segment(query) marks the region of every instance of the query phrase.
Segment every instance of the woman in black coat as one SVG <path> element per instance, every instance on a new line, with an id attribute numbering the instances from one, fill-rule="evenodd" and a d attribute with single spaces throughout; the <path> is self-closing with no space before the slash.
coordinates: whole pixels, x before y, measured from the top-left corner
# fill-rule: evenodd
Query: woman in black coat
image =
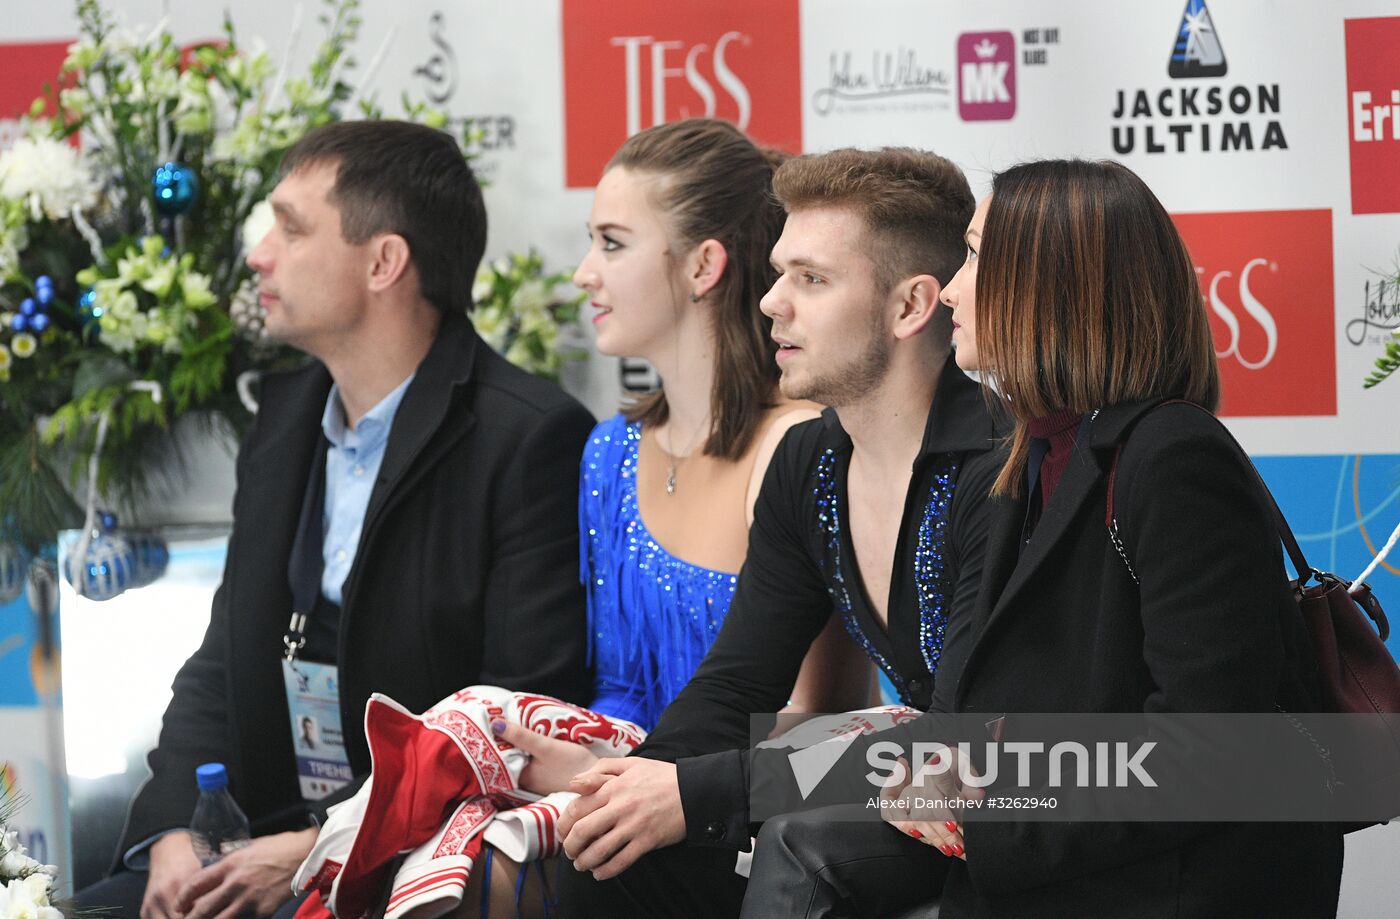
<path id="1" fill-rule="evenodd" d="M 980 371 L 1016 421 L 1009 458 L 993 490 L 1000 505 L 989 536 L 985 577 L 962 673 L 948 707 L 959 713 L 1174 713 L 1312 711 L 1310 648 L 1286 581 L 1278 538 L 1253 472 L 1209 411 L 1218 406 L 1219 378 L 1205 309 L 1190 256 L 1163 206 L 1135 174 L 1113 162 L 1043 161 L 1020 165 L 999 175 L 969 225 L 967 262 L 942 295 L 953 311 L 956 360 L 963 369 Z M 956 830 L 923 822 L 895 824 L 959 855 L 942 898 L 944 918 L 962 916 L 1335 916 L 1344 847 L 1334 824 L 970 821 Z M 1110 472 L 1114 472 L 1113 532 L 1106 521 Z"/>

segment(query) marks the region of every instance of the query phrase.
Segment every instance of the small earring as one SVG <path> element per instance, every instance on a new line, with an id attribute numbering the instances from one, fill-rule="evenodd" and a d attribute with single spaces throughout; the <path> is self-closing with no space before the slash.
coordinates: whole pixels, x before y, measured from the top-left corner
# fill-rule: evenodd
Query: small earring
<path id="1" fill-rule="evenodd" d="M 689 295 L 689 302 L 694 303 L 699 302 L 700 296 L 692 291 Z"/>

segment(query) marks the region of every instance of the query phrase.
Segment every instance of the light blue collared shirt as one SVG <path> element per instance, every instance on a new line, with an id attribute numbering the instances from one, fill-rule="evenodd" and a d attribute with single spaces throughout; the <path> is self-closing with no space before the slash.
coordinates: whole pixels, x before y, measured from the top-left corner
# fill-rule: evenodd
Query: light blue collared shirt
<path id="1" fill-rule="evenodd" d="M 347 426 L 344 409 L 337 385 L 331 388 L 322 420 L 322 430 L 328 442 L 323 520 L 323 571 L 320 590 L 326 599 L 338 605 L 342 603 L 342 588 L 356 557 L 364 518 L 383 457 L 394 416 L 414 375 L 410 376 L 361 418 L 353 430 Z"/>
<path id="2" fill-rule="evenodd" d="M 323 556 L 324 566 L 321 589 L 325 597 L 338 605 L 342 602 L 342 587 L 355 558 L 365 513 L 383 457 L 393 419 L 414 374 L 410 376 L 365 415 L 354 430 L 347 428 L 343 406 L 336 386 L 332 386 L 322 418 L 322 429 L 331 446 L 327 450 L 326 493 L 323 514 Z M 183 830 L 171 830 L 158 833 L 132 847 L 123 856 L 126 867 L 133 870 L 149 870 L 149 846 L 168 833 Z"/>

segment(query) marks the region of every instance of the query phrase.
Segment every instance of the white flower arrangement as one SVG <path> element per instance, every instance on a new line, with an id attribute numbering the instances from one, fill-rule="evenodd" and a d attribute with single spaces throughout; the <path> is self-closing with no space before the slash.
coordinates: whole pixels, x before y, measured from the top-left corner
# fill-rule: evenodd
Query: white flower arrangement
<path id="1" fill-rule="evenodd" d="M 51 903 L 57 875 L 56 866 L 43 864 L 29 856 L 24 846 L 19 843 L 18 833 L 0 824 L 0 919 L 62 919 L 63 913 Z"/>
<path id="2" fill-rule="evenodd" d="M 275 216 L 270 201 L 265 199 L 253 206 L 243 224 L 241 232 L 245 251 L 251 251 L 275 225 Z"/>
<path id="3" fill-rule="evenodd" d="M 11 148 L 0 154 L 0 197 L 24 203 L 34 221 L 42 219 L 58 220 L 70 218 L 75 211 L 82 212 L 91 209 L 98 199 L 99 186 L 75 146 L 51 137 L 33 136 L 19 138 Z"/>
<path id="4" fill-rule="evenodd" d="M 276 183 L 282 152 L 314 127 L 356 116 L 383 117 L 368 90 L 372 70 L 351 81 L 361 0 L 322 0 L 325 36 L 304 68 L 293 62 L 293 41 L 278 64 L 258 43 L 244 48 L 226 16 L 222 38 L 182 49 L 164 21 L 139 34 L 118 26 L 109 0 L 76 0 L 79 33 L 59 71 L 20 124 L 21 139 L 0 157 L 0 544 L 17 541 L 33 554 L 82 518 L 71 493 L 78 473 L 97 460 L 96 486 L 108 500 L 136 502 L 164 475 L 171 423 L 190 414 L 235 434 L 247 427 L 250 412 L 237 387 L 244 375 L 299 363 L 303 356 L 251 333 L 261 320 L 247 305 L 252 273 L 243 261 L 249 241 L 268 221 L 264 200 Z M 441 125 L 447 116 L 405 99 L 406 118 Z M 111 419 L 99 452 L 98 418 Z"/>
<path id="5" fill-rule="evenodd" d="M 199 330 L 198 313 L 216 306 L 218 300 L 211 292 L 208 276 L 192 269 L 193 255 L 177 256 L 167 249 L 161 235 L 144 237 L 139 249 L 133 246 L 117 259 L 116 277 L 103 277 L 100 270 L 92 266 L 77 273 L 81 282 L 91 286 L 94 292 L 94 310 L 104 345 L 119 354 L 133 352 L 142 344 L 155 346 L 169 354 L 180 354 L 187 343 L 194 344 Z M 210 380 L 209 385 L 217 385 L 218 380 Z"/>
<path id="6" fill-rule="evenodd" d="M 579 307 L 585 294 L 571 290 L 562 294 L 557 290 L 570 280 L 570 272 L 545 273 L 541 256 L 533 250 L 524 255 L 515 254 L 481 266 L 474 281 L 472 320 L 483 340 L 513 363 L 535 374 L 557 380 L 559 371 L 565 361 L 581 359 L 587 353 L 580 348 L 569 347 L 560 332 L 577 329 Z"/>
<path id="7" fill-rule="evenodd" d="M 71 493 L 79 473 L 95 461 L 97 489 L 111 501 L 137 502 L 160 477 L 172 422 L 189 414 L 238 434 L 249 422 L 251 408 L 238 383 L 252 374 L 298 363 L 303 355 L 268 338 L 246 255 L 273 223 L 267 197 L 277 182 L 282 152 L 314 127 L 352 117 L 384 117 L 369 88 L 382 47 L 367 72 L 350 82 L 362 0 L 323 0 L 325 35 L 305 69 L 292 66 L 290 46 L 279 66 L 261 46 L 242 47 L 226 17 L 223 38 L 182 50 L 163 21 L 143 36 L 117 26 L 108 0 L 76 0 L 79 31 L 56 78 L 22 123 L 24 137 L 0 158 L 0 542 L 19 542 L 33 555 L 82 518 Z M 560 347 L 560 328 L 576 320 L 578 299 L 555 290 L 568 276 L 545 275 L 534 253 L 506 261 L 501 273 L 484 275 L 477 320 L 483 334 L 514 362 L 550 377 L 574 353 Z M 405 97 L 403 117 L 442 130 L 447 114 Z"/>

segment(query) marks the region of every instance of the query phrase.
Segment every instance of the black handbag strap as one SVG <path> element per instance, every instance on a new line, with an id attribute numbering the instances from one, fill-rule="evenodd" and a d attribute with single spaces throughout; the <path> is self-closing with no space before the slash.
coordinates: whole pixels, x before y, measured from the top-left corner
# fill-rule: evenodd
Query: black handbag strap
<path id="1" fill-rule="evenodd" d="M 1217 423 L 1247 467 L 1252 471 L 1261 491 L 1265 497 L 1279 537 L 1298 575 L 1298 587 L 1304 586 L 1310 578 L 1316 576 L 1321 580 L 1323 574 L 1309 565 L 1288 523 L 1270 490 L 1247 453 L 1227 427 L 1208 409 L 1187 400 L 1174 399 L 1164 401 L 1149 407 L 1140 414 L 1125 431 L 1116 447 L 1108 479 L 1106 524 L 1115 535 L 1117 530 L 1114 509 L 1114 487 L 1119 458 L 1136 423 L 1152 411 L 1167 405 L 1179 404 L 1194 407 Z"/>

